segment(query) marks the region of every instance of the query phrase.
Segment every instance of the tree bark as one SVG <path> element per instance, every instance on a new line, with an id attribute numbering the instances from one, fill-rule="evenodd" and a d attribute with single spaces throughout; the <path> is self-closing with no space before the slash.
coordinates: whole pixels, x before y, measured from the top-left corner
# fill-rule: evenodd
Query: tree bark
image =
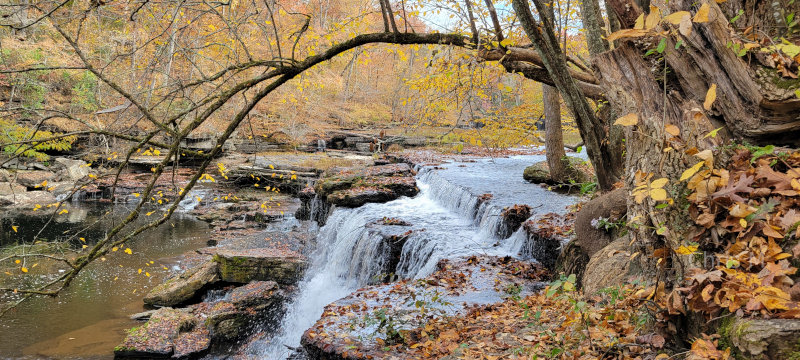
<path id="1" fill-rule="evenodd" d="M 618 160 L 620 154 L 613 154 L 608 147 L 607 126 L 597 116 L 573 77 L 570 76 L 565 55 L 561 52 L 558 40 L 553 32 L 553 23 L 545 16 L 541 18 L 541 25 L 533 18 L 527 0 L 513 0 L 512 4 L 523 28 L 542 58 L 544 65 L 573 115 L 576 120 L 581 136 L 586 144 L 589 157 L 596 172 L 599 186 L 603 189 L 611 189 L 615 183 L 619 180 L 622 173 L 622 162 Z M 549 6 L 541 0 L 533 0 L 540 14 L 548 10 Z"/>
<path id="2" fill-rule="evenodd" d="M 779 91 L 758 75 L 762 70 L 755 60 L 737 56 L 728 45 L 732 34 L 726 12 L 713 1 L 693 2 L 689 0 L 669 1 L 669 9 L 661 9 L 666 13 L 695 10 L 706 3 L 710 9 L 708 22 L 693 22 L 691 34 L 681 37 L 684 46 L 675 49 L 677 39 L 668 35 L 662 61 L 653 56 L 643 56 L 660 38 L 620 41 L 619 47 L 596 57 L 594 63 L 599 81 L 613 109 L 620 114 L 637 114 L 638 124 L 624 128 L 626 148 L 624 183 L 630 190 L 641 184 L 636 174 L 653 174 L 652 179 L 665 177 L 670 181 L 665 188 L 671 196 L 685 192 L 685 183 L 679 180 L 682 172 L 700 160 L 686 150 L 715 150 L 732 138 L 758 144 L 783 144 L 800 145 L 800 100 Z M 657 272 L 653 257 L 647 256 L 660 247 L 676 249 L 688 241 L 703 242 L 692 237 L 688 213 L 676 204 L 660 209 L 657 202 L 648 197 L 641 204 L 629 198 L 628 219 L 639 226 L 631 231 L 636 240 L 632 245 L 645 256 L 638 257 L 642 270 L 660 275 L 666 282 L 682 278 L 682 272 L 700 265 L 689 255 L 673 255 L 671 269 L 674 273 Z M 620 19 L 636 18 L 642 11 L 633 0 L 607 0 L 610 8 L 614 9 Z M 704 110 L 703 103 L 711 84 L 715 84 L 717 97 L 710 110 Z M 735 9 L 746 5 L 749 0 L 730 0 L 721 5 Z M 680 131 L 677 136 L 664 131 L 669 124 Z M 716 128 L 722 128 L 715 137 L 705 136 Z M 653 228 L 663 228 L 668 230 L 659 235 Z M 752 24 L 751 19 L 738 19 L 743 22 Z M 629 29 L 633 24 L 623 20 Z"/>
<path id="3" fill-rule="evenodd" d="M 561 119 L 560 99 L 557 89 L 548 85 L 542 84 L 543 102 L 545 121 L 545 138 L 546 160 L 549 169 L 551 180 L 557 183 L 569 183 L 570 177 L 570 173 L 567 168 L 566 153 L 564 149 Z"/>

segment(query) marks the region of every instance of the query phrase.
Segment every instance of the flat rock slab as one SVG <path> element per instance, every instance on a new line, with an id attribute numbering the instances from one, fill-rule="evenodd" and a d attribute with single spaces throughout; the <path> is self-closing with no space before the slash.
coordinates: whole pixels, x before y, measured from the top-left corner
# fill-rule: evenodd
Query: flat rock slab
<path id="1" fill-rule="evenodd" d="M 800 320 L 792 319 L 751 319 L 735 318 L 730 325 L 726 334 L 734 348 L 735 352 L 743 358 L 752 359 L 795 359 L 800 357 Z"/>
<path id="2" fill-rule="evenodd" d="M 475 306 L 498 303 L 511 296 L 525 296 L 545 286 L 538 280 L 547 272 L 537 265 L 508 258 L 474 257 L 449 261 L 443 260 L 438 265 L 439 270 L 425 279 L 416 279 L 381 285 L 365 287 L 327 306 L 322 316 L 302 337 L 301 343 L 311 359 L 410 359 L 415 358 L 401 347 L 390 347 L 389 344 L 403 344 L 408 345 L 419 342 L 423 337 L 424 327 L 432 317 L 449 316 L 464 314 Z"/>
<path id="3" fill-rule="evenodd" d="M 248 283 L 252 281 L 274 281 L 280 284 L 292 285 L 296 283 L 302 276 L 303 272 L 307 266 L 307 259 L 299 253 L 288 249 L 264 248 L 232 250 L 215 250 L 213 261 L 219 263 L 219 273 L 222 280 L 227 282 L 242 283 Z"/>
<path id="4" fill-rule="evenodd" d="M 204 263 L 168 280 L 152 289 L 143 299 L 144 303 L 157 306 L 173 306 L 181 304 L 197 296 L 200 290 L 220 280 L 219 271 L 219 263 L 212 261 L 208 261 Z"/>
<path id="5" fill-rule="evenodd" d="M 154 313 L 146 324 L 140 327 L 136 327 L 129 330 L 128 334 L 121 344 L 114 349 L 115 356 L 122 357 L 145 358 L 182 358 L 201 354 L 207 350 L 210 343 L 208 332 L 198 325 L 198 320 L 192 315 L 187 312 L 171 308 L 161 308 Z M 186 341 L 191 338 L 191 343 Z"/>

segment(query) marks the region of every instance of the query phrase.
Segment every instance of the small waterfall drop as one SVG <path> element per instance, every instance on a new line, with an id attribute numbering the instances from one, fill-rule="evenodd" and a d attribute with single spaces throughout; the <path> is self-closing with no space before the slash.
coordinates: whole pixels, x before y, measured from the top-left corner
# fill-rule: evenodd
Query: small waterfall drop
<path id="1" fill-rule="evenodd" d="M 311 265 L 298 287 L 297 297 L 288 306 L 278 334 L 271 339 L 254 343 L 247 351 L 258 358 L 285 359 L 293 352 L 288 347 L 299 347 L 302 334 L 318 320 L 325 306 L 380 278 L 387 271 L 394 271 L 400 278 L 421 278 L 431 274 L 440 260 L 475 255 L 517 256 L 526 242 L 526 233 L 520 229 L 506 239 L 497 238 L 504 226 L 500 214 L 507 203 L 482 200 L 471 187 L 455 183 L 435 170 L 422 168 L 417 176 L 420 193 L 413 198 L 403 198 L 383 204 L 369 204 L 353 209 L 338 208 L 324 209 L 316 203 L 312 212 L 332 211 L 317 235 L 316 248 L 309 257 Z M 380 229 L 392 228 L 388 225 L 377 225 L 385 218 L 395 218 L 411 224 L 403 227 L 401 233 L 407 234 L 395 269 L 386 269 L 389 263 L 385 238 Z M 511 194 L 534 202 L 538 201 L 537 194 L 558 198 L 551 207 L 572 202 L 571 198 L 551 193 L 524 183 L 529 193 Z M 503 169 L 494 176 L 521 176 L 521 169 L 519 174 L 512 174 Z M 491 188 L 492 182 L 486 182 L 484 188 Z M 518 161 L 522 166 L 530 161 Z"/>

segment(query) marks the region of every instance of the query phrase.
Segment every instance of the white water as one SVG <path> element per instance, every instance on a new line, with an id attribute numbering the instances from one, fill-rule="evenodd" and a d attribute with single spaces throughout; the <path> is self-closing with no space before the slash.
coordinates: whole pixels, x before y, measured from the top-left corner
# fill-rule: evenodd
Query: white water
<path id="1" fill-rule="evenodd" d="M 298 347 L 303 333 L 319 319 L 325 306 L 351 293 L 367 284 L 383 271 L 384 267 L 380 235 L 368 230 L 367 225 L 384 217 L 400 219 L 412 224 L 410 228 L 415 230 L 403 247 L 397 273 L 403 278 L 419 278 L 431 274 L 439 260 L 479 254 L 505 256 L 516 256 L 525 242 L 524 232 L 518 231 L 505 240 L 495 237 L 501 226 L 500 215 L 502 207 L 493 205 L 494 201 L 478 205 L 479 200 L 469 187 L 455 184 L 435 171 L 422 170 L 418 177 L 419 195 L 413 198 L 403 198 L 383 204 L 370 204 L 354 209 L 335 209 L 317 236 L 317 248 L 310 257 L 311 266 L 300 284 L 298 293 L 282 322 L 279 333 L 266 343 L 256 343 L 247 350 L 260 358 L 273 359 L 285 359 L 292 352 L 285 346 Z M 539 192 L 561 204 L 573 202 L 571 198 L 543 191 L 534 185 L 522 184 L 529 193 L 525 194 L 528 203 L 541 202 Z M 495 176 L 516 176 L 521 178 L 521 174 L 510 174 L 507 164 L 496 172 Z M 533 162 L 529 158 L 516 159 L 517 168 Z M 520 198 L 505 201 L 527 202 Z M 491 189 L 491 182 L 483 185 Z"/>

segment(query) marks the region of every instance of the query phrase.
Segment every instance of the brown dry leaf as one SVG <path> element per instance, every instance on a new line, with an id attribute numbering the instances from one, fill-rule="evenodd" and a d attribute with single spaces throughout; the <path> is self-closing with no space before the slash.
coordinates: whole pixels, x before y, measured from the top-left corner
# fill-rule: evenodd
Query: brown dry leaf
<path id="1" fill-rule="evenodd" d="M 729 209 L 730 215 L 739 218 L 743 218 L 753 213 L 758 210 L 757 208 L 750 206 L 740 202 L 737 202 L 734 206 Z"/>
<path id="2" fill-rule="evenodd" d="M 644 13 L 643 13 L 639 15 L 635 21 L 635 23 L 633 29 L 638 30 L 644 30 L 644 25 L 645 21 L 644 17 Z"/>
<path id="3" fill-rule="evenodd" d="M 681 20 L 679 24 L 679 30 L 680 34 L 687 37 L 691 35 L 693 27 L 690 15 L 686 15 L 681 18 Z M 697 114 L 694 115 L 697 116 Z"/>
<path id="4" fill-rule="evenodd" d="M 762 233 L 766 236 L 774 238 L 779 238 L 781 239 L 785 236 L 779 232 L 769 225 L 767 225 L 762 229 Z"/>
<path id="5" fill-rule="evenodd" d="M 700 152 L 695 155 L 696 156 L 701 159 L 705 161 L 705 165 L 710 169 L 713 168 L 713 155 L 712 150 L 708 149 Z"/>
<path id="6" fill-rule="evenodd" d="M 703 105 L 703 106 L 705 110 L 711 110 L 711 108 L 717 96 L 716 92 L 717 86 L 716 84 L 712 84 L 707 92 Z M 706 6 L 708 5 L 703 5 Z"/>
<path id="7" fill-rule="evenodd" d="M 677 126 L 670 124 L 669 124 L 665 126 L 665 131 L 671 135 L 673 136 L 677 136 L 680 134 L 680 130 Z"/>
<path id="8" fill-rule="evenodd" d="M 651 33 L 649 30 L 637 29 L 623 29 L 610 34 L 607 38 L 608 41 L 614 41 L 619 39 L 628 38 L 637 38 L 645 36 Z"/>

